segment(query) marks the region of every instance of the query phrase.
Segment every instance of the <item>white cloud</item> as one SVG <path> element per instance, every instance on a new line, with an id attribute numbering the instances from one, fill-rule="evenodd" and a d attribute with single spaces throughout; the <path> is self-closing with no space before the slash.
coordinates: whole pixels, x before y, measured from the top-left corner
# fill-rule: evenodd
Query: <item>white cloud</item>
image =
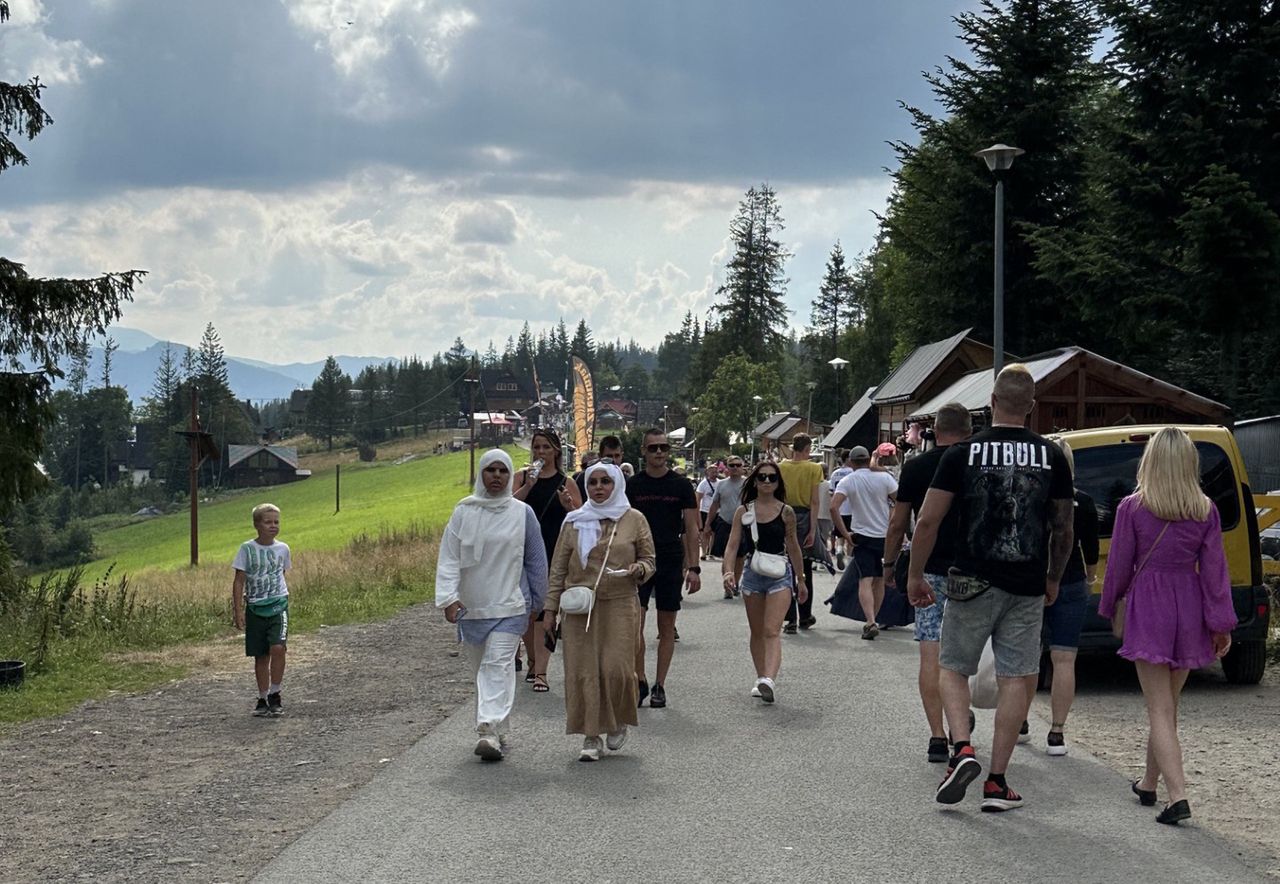
<path id="1" fill-rule="evenodd" d="M 80 83 L 85 71 L 103 64 L 103 58 L 79 40 L 62 40 L 53 38 L 46 33 L 49 15 L 40 0 L 10 0 L 10 18 L 0 29 L 0 74 L 7 81 L 25 81 L 38 74 L 42 83 L 51 85 Z"/>

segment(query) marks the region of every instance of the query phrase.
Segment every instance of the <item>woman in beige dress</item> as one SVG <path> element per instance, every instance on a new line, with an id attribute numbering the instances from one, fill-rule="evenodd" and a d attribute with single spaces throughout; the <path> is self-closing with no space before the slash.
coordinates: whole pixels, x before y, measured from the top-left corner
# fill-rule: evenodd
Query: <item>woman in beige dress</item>
<path id="1" fill-rule="evenodd" d="M 550 589 L 543 609 L 548 612 L 548 630 L 553 630 L 564 588 L 577 585 L 597 586 L 594 607 L 589 619 L 585 614 L 560 616 L 563 639 L 566 717 L 566 733 L 585 736 L 579 760 L 598 761 L 604 744 L 613 752 L 623 748 L 629 727 L 637 724 L 638 687 L 634 672 L 635 647 L 641 621 L 636 586 L 652 578 L 656 569 L 654 544 L 646 518 L 629 507 L 622 471 L 612 463 L 600 462 L 586 469 L 587 502 L 567 515 L 550 566 Z"/>

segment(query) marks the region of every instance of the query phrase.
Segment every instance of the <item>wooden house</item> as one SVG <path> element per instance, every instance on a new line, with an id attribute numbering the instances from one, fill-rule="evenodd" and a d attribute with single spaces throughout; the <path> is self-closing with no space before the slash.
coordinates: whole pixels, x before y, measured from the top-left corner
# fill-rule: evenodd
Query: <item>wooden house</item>
<path id="1" fill-rule="evenodd" d="M 920 411 L 921 407 L 968 373 L 977 369 L 989 369 L 994 365 L 993 348 L 969 337 L 970 328 L 948 338 L 918 347 L 879 384 L 871 398 L 878 423 L 876 442 L 894 441 L 904 432 L 909 418 Z"/>
<path id="2" fill-rule="evenodd" d="M 264 444 L 242 445 L 227 445 L 227 467 L 230 486 L 239 488 L 268 486 L 287 483 L 310 475 L 309 471 L 299 470 L 297 448 Z"/>

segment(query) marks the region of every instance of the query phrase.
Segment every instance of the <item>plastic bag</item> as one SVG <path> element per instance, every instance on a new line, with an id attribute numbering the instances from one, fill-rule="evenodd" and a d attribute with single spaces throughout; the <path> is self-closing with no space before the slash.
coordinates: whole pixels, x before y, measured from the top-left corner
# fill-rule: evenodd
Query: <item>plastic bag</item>
<path id="1" fill-rule="evenodd" d="M 976 675 L 969 678 L 969 683 L 971 698 L 971 706 L 975 708 L 990 709 L 996 708 L 998 699 L 998 685 L 995 668 L 995 659 L 992 643 L 989 638 L 982 653 Z"/>

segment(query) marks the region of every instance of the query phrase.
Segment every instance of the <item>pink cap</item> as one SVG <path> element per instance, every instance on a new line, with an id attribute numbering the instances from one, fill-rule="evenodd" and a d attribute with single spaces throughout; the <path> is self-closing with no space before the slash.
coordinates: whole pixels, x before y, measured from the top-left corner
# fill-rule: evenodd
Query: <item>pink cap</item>
<path id="1" fill-rule="evenodd" d="M 880 457 L 893 456 L 897 456 L 897 448 L 893 443 L 885 442 L 877 446 L 875 450 L 875 454 Z"/>

